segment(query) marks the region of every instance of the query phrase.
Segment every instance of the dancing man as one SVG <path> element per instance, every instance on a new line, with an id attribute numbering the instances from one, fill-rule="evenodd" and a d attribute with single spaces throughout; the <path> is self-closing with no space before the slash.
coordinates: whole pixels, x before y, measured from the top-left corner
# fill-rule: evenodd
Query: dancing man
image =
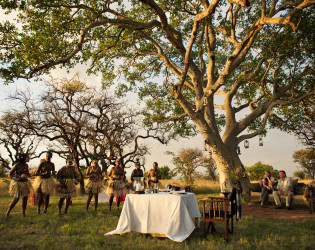
<path id="1" fill-rule="evenodd" d="M 17 203 L 19 200 L 21 196 L 22 199 L 22 213 L 25 218 L 25 212 L 27 205 L 27 200 L 30 193 L 31 191 L 33 194 L 33 191 L 31 183 L 28 178 L 30 175 L 27 162 L 29 161 L 29 158 L 27 154 L 20 154 L 18 159 L 18 163 L 14 165 L 9 173 L 9 177 L 12 179 L 10 184 L 9 191 L 10 195 L 14 196 L 14 198 L 8 209 L 6 213 L 6 215 L 8 218 L 11 211 Z"/>
<path id="2" fill-rule="evenodd" d="M 56 184 L 54 180 L 51 176 L 56 174 L 55 167 L 54 163 L 51 162 L 52 155 L 51 151 L 46 153 L 46 158 L 42 160 L 41 161 L 35 175 L 37 175 L 37 176 L 33 184 L 34 191 L 37 193 L 38 199 L 38 204 L 37 213 L 40 214 L 40 209 L 43 202 L 44 202 L 44 213 L 46 213 L 49 205 L 49 201 L 50 195 L 53 195 L 55 188 Z"/>
<path id="3" fill-rule="evenodd" d="M 122 165 L 121 160 L 117 159 L 115 163 L 116 165 L 112 167 L 108 175 L 109 179 L 109 183 L 108 185 L 107 192 L 110 196 L 109 203 L 109 209 L 111 212 L 111 208 L 113 201 L 114 196 L 118 197 L 117 198 L 117 208 L 119 211 L 120 199 L 121 195 L 126 194 L 127 190 L 124 182 L 125 174 L 124 169 Z"/>
<path id="4" fill-rule="evenodd" d="M 61 209 L 63 205 L 65 198 L 66 200 L 65 214 L 67 214 L 67 211 L 70 205 L 71 199 L 71 198 L 76 196 L 76 189 L 75 185 L 80 181 L 80 177 L 76 171 L 71 158 L 68 158 L 66 164 L 67 165 L 63 167 L 58 171 L 57 176 L 58 183 L 56 187 L 56 194 L 61 197 L 60 198 L 58 206 L 59 210 L 59 215 L 61 215 Z"/>
<path id="5" fill-rule="evenodd" d="M 102 170 L 98 164 L 97 160 L 93 160 L 90 166 L 87 168 L 86 175 L 89 178 L 86 180 L 85 187 L 86 191 L 88 195 L 88 198 L 86 206 L 86 210 L 87 212 L 92 198 L 94 194 L 95 207 L 95 211 L 97 210 L 98 202 L 98 195 L 104 188 L 104 183 L 103 181 L 104 177 L 102 173 Z"/>

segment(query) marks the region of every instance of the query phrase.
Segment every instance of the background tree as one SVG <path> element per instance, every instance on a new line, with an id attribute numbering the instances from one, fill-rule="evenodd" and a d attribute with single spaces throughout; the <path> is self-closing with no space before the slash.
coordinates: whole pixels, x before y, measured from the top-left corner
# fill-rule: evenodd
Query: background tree
<path id="1" fill-rule="evenodd" d="M 300 170 L 294 172 L 294 176 L 299 178 L 303 180 L 304 178 L 305 180 L 305 175 L 304 171 Z"/>
<path id="2" fill-rule="evenodd" d="M 45 1 L 21 1 L 5 2 L 0 6 L 7 11 L 17 11 L 16 25 L 8 22 L 1 24 L 1 62 L 0 75 L 6 83 L 18 78 L 35 78 L 48 73 L 57 65 L 71 69 L 75 64 L 84 62 L 89 65 L 88 73 L 103 73 L 103 84 L 109 86 L 119 79 L 117 90 L 117 94 L 123 94 L 128 91 L 137 91 L 141 100 L 147 103 L 145 125 L 170 122 L 169 128 L 172 136 L 189 136 L 195 134 L 197 129 L 210 148 L 217 166 L 221 183 L 227 183 L 229 187 L 241 184 L 244 191 L 248 190 L 249 181 L 244 171 L 244 167 L 236 152 L 237 145 L 244 140 L 265 134 L 269 126 L 287 131 L 286 122 L 293 120 L 297 122 L 314 103 L 314 12 L 315 0 L 289 1 L 256 1 L 251 3 L 245 0 L 204 0 L 182 1 L 178 0 L 102 1 Z M 223 101 L 219 102 L 215 95 L 223 96 Z M 164 77 L 164 81 L 155 81 L 156 77 Z M 217 110 L 221 112 L 219 117 Z"/>
<path id="3" fill-rule="evenodd" d="M 205 161 L 202 150 L 201 150 L 197 148 L 183 148 L 176 154 L 172 152 L 166 152 L 169 154 L 173 156 L 172 162 L 175 166 L 174 171 L 175 172 L 181 176 L 181 178 L 186 185 L 193 185 L 194 183 L 194 179 L 200 174 L 197 172 L 197 168 L 204 167 L 204 163 Z"/>
<path id="4" fill-rule="evenodd" d="M 38 97 L 32 97 L 32 93 L 19 92 L 10 98 L 17 100 L 19 105 L 22 105 L 28 115 L 20 122 L 20 127 L 33 132 L 37 137 L 42 138 L 49 142 L 49 149 L 66 159 L 70 155 L 74 160 L 78 172 L 83 177 L 82 166 L 81 160 L 85 162 L 85 167 L 89 166 L 92 157 L 100 160 L 104 172 L 106 172 L 110 164 L 114 164 L 117 158 L 121 159 L 125 165 L 139 157 L 143 157 L 148 151 L 147 147 L 139 143 L 140 139 L 152 138 L 157 139 L 162 143 L 167 142 L 164 130 L 158 127 L 142 130 L 139 122 L 141 114 L 133 107 L 129 107 L 123 102 L 119 102 L 109 95 L 105 89 L 101 90 L 86 86 L 86 84 L 80 80 L 78 74 L 69 79 L 65 78 L 57 79 L 52 78 L 46 82 L 45 87 Z M 81 179 L 81 187 L 83 191 L 83 178 Z"/>
<path id="5" fill-rule="evenodd" d="M 204 157 L 203 160 L 203 167 L 207 168 L 206 169 L 206 175 L 207 179 L 214 180 L 216 180 L 218 176 L 217 175 L 217 168 L 215 162 L 212 157 Z"/>
<path id="6" fill-rule="evenodd" d="M 144 156 L 147 152 L 147 147 L 139 145 L 138 139 L 152 137 L 148 131 L 146 136 L 138 135 L 139 130 L 137 126 L 139 114 L 135 109 L 128 108 L 124 103 L 119 103 L 103 91 L 87 87 L 76 74 L 73 78 L 69 79 L 65 78 L 59 79 L 50 78 L 52 79 L 45 84 L 45 90 L 41 93 L 39 98 L 32 98 L 31 95 L 24 92 L 17 93 L 13 98 L 23 105 L 28 116 L 23 119 L 19 125 L 19 128 L 25 128 L 35 134 L 38 138 L 43 138 L 49 141 L 51 150 L 57 153 L 62 157 L 66 159 L 69 154 L 73 159 L 76 167 L 81 176 L 81 185 L 82 191 L 84 185 L 82 172 L 80 167 L 80 161 L 84 159 L 86 167 L 90 164 L 91 157 L 100 159 L 104 171 L 106 172 L 109 165 L 106 161 L 107 160 L 113 164 L 117 158 L 122 159 L 125 164 L 139 156 Z"/>
<path id="7" fill-rule="evenodd" d="M 293 157 L 293 161 L 299 164 L 299 168 L 304 172 L 305 176 L 305 178 L 314 179 L 315 175 L 315 148 L 311 148 L 307 149 L 304 149 L 297 151 L 296 150 L 292 156 Z"/>
<path id="8" fill-rule="evenodd" d="M 163 167 L 159 167 L 159 169 L 161 173 L 161 179 L 164 180 L 169 180 L 173 178 L 175 175 L 176 177 L 176 173 L 173 171 L 167 166 L 161 166 Z"/>
<path id="9" fill-rule="evenodd" d="M 6 162 L 2 160 L 2 159 L 1 157 L 0 166 L 0 177 L 7 177 L 9 172 L 8 165 L 9 165 L 9 161 Z"/>
<path id="10" fill-rule="evenodd" d="M 9 170 L 11 169 L 10 165 L 16 164 L 19 154 L 23 153 L 27 153 L 31 159 L 39 157 L 42 154 L 36 154 L 37 148 L 41 140 L 34 135 L 30 129 L 27 129 L 22 126 L 23 121 L 27 114 L 22 112 L 15 112 L 12 109 L 11 111 L 2 115 L 0 121 L 0 144 L 6 152 L 6 154 L 1 153 L 0 158 L 1 166 Z"/>
<path id="11" fill-rule="evenodd" d="M 267 164 L 263 164 L 263 163 L 259 161 L 260 162 L 256 162 L 253 166 L 249 167 L 246 167 L 246 170 L 248 173 L 250 180 L 261 180 L 265 174 L 265 171 L 269 170 L 270 172 L 271 170 L 271 175 L 275 178 L 279 178 L 279 175 L 277 170 L 274 170 L 272 166 Z"/>

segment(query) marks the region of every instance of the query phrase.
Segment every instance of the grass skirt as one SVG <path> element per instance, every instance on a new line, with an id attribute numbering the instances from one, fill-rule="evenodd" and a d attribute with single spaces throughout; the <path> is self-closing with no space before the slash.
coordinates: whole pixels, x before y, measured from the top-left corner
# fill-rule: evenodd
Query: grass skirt
<path id="1" fill-rule="evenodd" d="M 45 194 L 53 195 L 54 193 L 56 184 L 53 178 L 50 178 L 46 179 L 39 176 L 37 176 L 34 181 L 33 183 L 33 187 L 35 192 L 38 192 L 38 190 L 41 190 L 42 193 Z"/>
<path id="2" fill-rule="evenodd" d="M 56 186 L 56 190 L 55 188 L 56 195 L 60 197 L 61 198 L 71 198 L 76 196 L 76 188 L 74 183 L 72 179 L 67 179 L 65 182 L 65 184 L 59 183 Z"/>
<path id="3" fill-rule="evenodd" d="M 34 193 L 34 191 L 32 187 L 31 182 L 28 180 L 24 182 L 19 182 L 15 180 L 11 180 L 11 182 L 9 188 L 9 192 L 11 196 L 18 197 L 23 197 L 21 198 L 27 197 L 31 194 L 29 193 Z"/>
<path id="4" fill-rule="evenodd" d="M 120 196 L 128 193 L 128 191 L 124 182 L 125 181 L 119 180 L 110 180 L 108 184 L 107 191 L 106 191 L 110 196 L 110 194 L 114 194 L 116 196 Z"/>
<path id="5" fill-rule="evenodd" d="M 87 194 L 91 192 L 94 194 L 97 194 L 104 190 L 104 181 L 93 181 L 89 179 L 86 179 L 85 182 L 85 190 Z"/>

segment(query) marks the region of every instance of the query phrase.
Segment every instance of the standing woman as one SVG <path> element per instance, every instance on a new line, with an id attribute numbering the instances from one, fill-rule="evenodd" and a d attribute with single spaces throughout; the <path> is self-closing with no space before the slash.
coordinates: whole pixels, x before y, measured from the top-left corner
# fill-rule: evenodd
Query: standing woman
<path id="1" fill-rule="evenodd" d="M 103 181 L 104 177 L 102 173 L 102 169 L 99 166 L 97 161 L 93 160 L 90 166 L 87 168 L 86 175 L 89 178 L 86 180 L 85 187 L 86 191 L 88 195 L 88 198 L 86 206 L 86 211 L 88 211 L 88 208 L 90 204 L 91 200 L 94 194 L 95 207 L 95 211 L 97 210 L 98 202 L 98 194 L 104 189 L 104 185 Z"/>
<path id="2" fill-rule="evenodd" d="M 51 175 L 56 173 L 54 163 L 51 162 L 52 154 L 51 152 L 47 152 L 46 155 L 46 159 L 41 160 L 40 164 L 36 172 L 37 177 L 36 178 L 33 184 L 34 191 L 37 193 L 38 197 L 38 204 L 37 213 L 40 214 L 40 208 L 43 202 L 44 202 L 44 213 L 46 213 L 49 203 L 50 194 L 51 195 L 53 195 L 55 188 L 56 183 L 55 182 Z"/>
<path id="3" fill-rule="evenodd" d="M 61 197 L 60 198 L 58 207 L 59 209 L 59 216 L 61 213 L 61 209 L 63 205 L 64 200 L 66 199 L 65 215 L 66 214 L 69 207 L 70 206 L 71 198 L 76 196 L 76 189 L 75 185 L 80 181 L 80 177 L 77 173 L 74 166 L 71 164 L 73 164 L 72 159 L 68 158 L 66 164 L 67 165 L 63 167 L 58 171 L 57 176 L 58 183 L 56 187 L 56 194 Z"/>
<path id="4" fill-rule="evenodd" d="M 159 185 L 158 184 L 160 179 L 161 181 L 161 173 L 159 169 L 158 168 L 158 163 L 156 162 L 153 163 L 153 168 L 149 170 L 148 175 L 147 173 L 148 183 L 149 188 L 155 184 Z"/>
<path id="5" fill-rule="evenodd" d="M 14 198 L 8 209 L 6 213 L 7 218 L 8 217 L 11 211 L 17 203 L 18 202 L 20 197 L 22 198 L 22 213 L 25 218 L 25 212 L 27 204 L 27 200 L 30 193 L 31 191 L 33 194 L 33 191 L 31 183 L 28 178 L 30 175 L 27 163 L 29 159 L 27 154 L 20 154 L 18 159 L 18 163 L 14 165 L 9 173 L 9 177 L 12 179 L 10 184 L 9 191 L 10 195 L 14 196 Z"/>
<path id="6" fill-rule="evenodd" d="M 127 190 L 124 182 L 125 176 L 124 168 L 122 166 L 121 160 L 117 159 L 115 163 L 115 167 L 112 167 L 108 175 L 109 179 L 109 183 L 108 185 L 107 192 L 110 196 L 109 203 L 109 210 L 111 210 L 111 208 L 113 201 L 114 196 L 118 197 L 117 198 L 117 208 L 119 211 L 120 199 L 121 195 L 126 194 Z"/>

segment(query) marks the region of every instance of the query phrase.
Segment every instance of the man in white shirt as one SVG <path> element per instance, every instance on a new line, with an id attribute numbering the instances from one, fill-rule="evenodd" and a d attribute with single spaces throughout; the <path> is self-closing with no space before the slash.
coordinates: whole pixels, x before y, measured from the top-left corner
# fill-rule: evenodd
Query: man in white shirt
<path id="1" fill-rule="evenodd" d="M 280 178 L 277 185 L 277 191 L 274 191 L 273 194 L 276 205 L 276 209 L 282 209 L 280 196 L 281 194 L 285 196 L 286 196 L 286 207 L 287 209 L 291 209 L 290 204 L 293 194 L 294 196 L 293 189 L 293 185 L 291 179 L 286 177 L 286 175 L 285 171 L 281 170 L 279 173 Z"/>

